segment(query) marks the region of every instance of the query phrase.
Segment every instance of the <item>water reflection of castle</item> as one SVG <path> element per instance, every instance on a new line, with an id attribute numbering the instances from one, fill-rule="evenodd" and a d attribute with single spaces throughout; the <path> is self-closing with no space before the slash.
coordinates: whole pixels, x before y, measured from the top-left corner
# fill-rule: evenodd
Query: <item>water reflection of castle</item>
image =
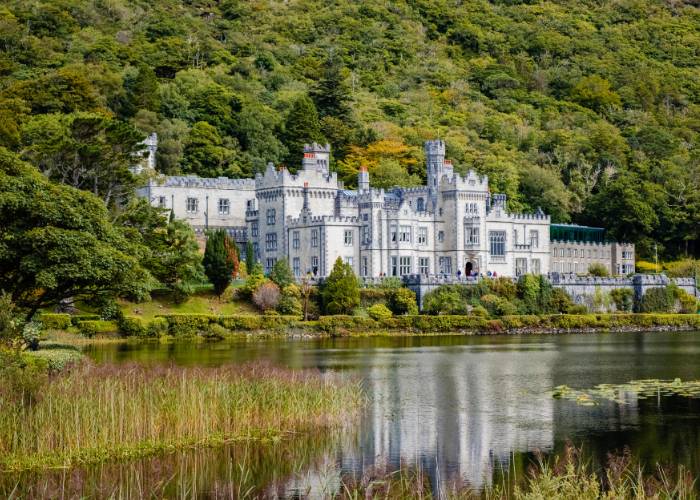
<path id="1" fill-rule="evenodd" d="M 552 386 L 548 369 L 556 353 L 545 351 L 488 351 L 464 346 L 426 356 L 419 350 L 397 356 L 395 367 L 370 368 L 365 374 L 372 399 L 362 427 L 358 453 L 344 453 L 340 460 L 344 469 L 361 470 L 372 464 L 386 464 L 394 467 L 402 463 L 413 465 L 419 464 L 433 476 L 442 480 L 467 482 L 477 488 L 489 483 L 496 467 L 508 465 L 510 453 L 552 449 L 553 443 L 553 402 L 548 393 Z M 522 373 L 529 373 L 525 381 Z"/>

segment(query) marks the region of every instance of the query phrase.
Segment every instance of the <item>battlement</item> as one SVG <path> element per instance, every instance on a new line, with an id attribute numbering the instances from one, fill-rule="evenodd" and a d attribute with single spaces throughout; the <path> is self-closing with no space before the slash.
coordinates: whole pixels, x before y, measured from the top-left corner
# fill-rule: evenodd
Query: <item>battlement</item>
<path id="1" fill-rule="evenodd" d="M 425 141 L 424 145 L 424 149 L 427 156 L 443 156 L 444 158 L 445 152 L 445 142 L 439 139 L 437 140 L 431 140 Z"/>
<path id="2" fill-rule="evenodd" d="M 588 247 L 593 248 L 598 248 L 609 247 L 612 245 L 611 242 L 603 241 L 604 242 L 586 241 L 571 241 L 553 239 L 549 241 L 553 244 L 564 245 L 571 245 Z"/>
<path id="3" fill-rule="evenodd" d="M 287 217 L 287 226 L 292 227 L 314 225 L 337 224 L 352 224 L 354 225 L 359 223 L 359 218 L 355 216 L 332 216 L 324 215 L 322 216 L 311 216 L 306 218 L 306 220 L 302 217 L 298 217 L 294 218 L 290 216 Z"/>
<path id="4" fill-rule="evenodd" d="M 233 179 L 225 177 L 211 178 L 204 178 L 194 175 L 187 175 L 185 176 L 169 176 L 151 181 L 153 185 L 168 187 L 201 188 L 216 189 L 238 189 L 251 191 L 255 189 L 255 179 Z"/>

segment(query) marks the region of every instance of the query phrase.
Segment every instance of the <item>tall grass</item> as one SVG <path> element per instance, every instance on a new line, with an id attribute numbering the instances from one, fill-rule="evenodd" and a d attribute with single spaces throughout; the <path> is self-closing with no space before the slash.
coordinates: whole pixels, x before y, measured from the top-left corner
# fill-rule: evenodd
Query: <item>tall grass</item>
<path id="1" fill-rule="evenodd" d="M 109 459 L 130 458 L 190 446 L 221 444 L 237 440 L 258 439 L 277 439 L 288 433 L 340 425 L 358 408 L 361 396 L 358 384 L 340 381 L 337 377 L 312 371 L 295 371 L 257 363 L 241 366 L 225 366 L 214 368 L 187 368 L 174 366 L 104 365 L 85 364 L 57 377 L 45 386 L 37 400 L 30 405 L 0 399 L 0 469 L 9 470 L 31 469 L 96 462 Z"/>
<path id="2" fill-rule="evenodd" d="M 595 470 L 590 462 L 582 459 L 580 449 L 568 445 L 563 454 L 550 461 L 540 456 L 524 478 L 511 478 L 510 482 L 488 487 L 482 491 L 477 491 L 464 484 L 436 485 L 431 482 L 431 474 L 419 467 L 402 467 L 396 471 L 379 468 L 367 470 L 360 478 L 347 476 L 343 479 L 339 497 L 343 500 L 375 499 L 380 500 L 419 499 L 428 500 L 436 499 L 467 500 L 477 499 L 496 500 L 653 500 L 689 500 L 699 498 L 692 475 L 681 465 L 672 470 L 658 466 L 647 474 L 627 450 L 620 454 L 609 455 L 607 465 L 601 470 Z"/>

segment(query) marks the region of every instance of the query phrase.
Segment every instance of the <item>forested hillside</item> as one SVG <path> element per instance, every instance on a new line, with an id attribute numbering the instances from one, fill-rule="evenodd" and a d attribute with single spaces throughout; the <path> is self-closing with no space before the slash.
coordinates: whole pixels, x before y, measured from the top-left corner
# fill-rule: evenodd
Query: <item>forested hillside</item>
<path id="1" fill-rule="evenodd" d="M 458 171 L 473 168 L 489 176 L 493 189 L 507 193 L 513 210 L 532 210 L 540 206 L 557 220 L 607 226 L 613 238 L 636 241 L 641 254 L 653 252 L 654 242 L 667 257 L 700 253 L 700 14 L 696 3 L 673 0 L 566 0 L 535 2 L 467 0 L 332 1 L 146 0 L 4 0 L 0 14 L 0 144 L 18 153 L 56 180 L 94 191 L 109 204 L 132 183 L 124 169 L 107 172 L 109 165 L 121 165 L 142 138 L 154 130 L 160 135 L 159 171 L 249 177 L 269 161 L 295 168 L 300 162 L 300 145 L 313 139 L 332 143 L 334 167 L 351 186 L 361 163 L 368 165 L 374 186 L 418 184 L 424 176 L 421 145 L 426 138 L 443 138 Z"/>

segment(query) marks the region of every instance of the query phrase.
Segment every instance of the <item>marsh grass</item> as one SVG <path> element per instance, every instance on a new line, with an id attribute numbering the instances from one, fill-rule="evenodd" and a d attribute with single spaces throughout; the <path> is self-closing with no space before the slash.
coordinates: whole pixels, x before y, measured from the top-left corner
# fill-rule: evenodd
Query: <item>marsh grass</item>
<path id="1" fill-rule="evenodd" d="M 652 472 L 646 472 L 633 458 L 629 450 L 625 449 L 622 453 L 608 455 L 607 465 L 601 470 L 595 470 L 590 461 L 582 459 L 580 449 L 567 444 L 563 453 L 550 460 L 538 454 L 536 461 L 529 467 L 526 476 L 504 478 L 501 483 L 478 491 L 467 485 L 458 483 L 435 485 L 431 480 L 431 475 L 420 467 L 403 466 L 397 471 L 380 468 L 369 469 L 360 477 L 347 476 L 343 478 L 339 499 L 346 500 L 375 499 L 380 500 L 419 499 L 431 500 L 436 499 L 470 500 L 475 499 L 498 500 L 659 500 L 689 500 L 698 498 L 694 478 L 682 465 L 672 469 L 657 466 Z"/>
<path id="2" fill-rule="evenodd" d="M 212 368 L 125 364 L 119 365 L 86 363 L 51 379 L 31 405 L 0 400 L 0 470 L 18 470 L 64 467 L 116 459 L 127 459 L 189 447 L 210 446 L 245 440 L 276 441 L 289 434 L 343 425 L 361 404 L 361 389 L 357 383 L 339 379 L 337 375 L 285 369 L 261 363 Z"/>

